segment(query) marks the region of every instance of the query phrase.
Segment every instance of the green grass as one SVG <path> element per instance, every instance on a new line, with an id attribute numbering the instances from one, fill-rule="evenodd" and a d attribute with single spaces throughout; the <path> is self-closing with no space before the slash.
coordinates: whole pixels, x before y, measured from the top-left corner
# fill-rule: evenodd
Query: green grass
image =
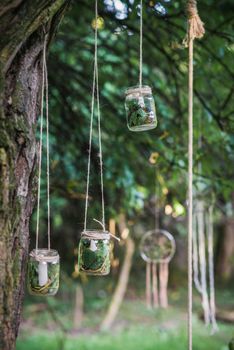
<path id="1" fill-rule="evenodd" d="M 72 323 L 72 314 L 69 310 L 68 305 L 64 308 L 63 302 L 59 299 L 53 298 L 50 303 L 56 314 L 55 318 L 46 310 L 32 313 L 31 311 L 34 304 L 29 304 L 24 307 L 24 320 L 22 324 L 19 338 L 17 344 L 16 350 L 123 350 L 180 350 L 187 349 L 186 322 L 186 316 L 185 309 L 180 305 L 175 305 L 170 307 L 166 310 L 147 310 L 145 306 L 144 301 L 135 299 L 131 300 L 125 300 L 113 328 L 110 332 L 97 332 L 96 330 L 102 319 L 104 309 L 101 310 L 96 306 L 86 312 L 82 328 L 79 333 L 71 331 Z M 230 340 L 234 335 L 233 325 L 229 325 L 219 324 L 220 329 L 219 332 L 212 336 L 201 320 L 199 320 L 195 311 L 193 322 L 194 338 L 193 336 L 194 343 L 193 350 L 228 350 L 228 344 Z M 63 326 L 63 333 L 61 330 L 61 323 Z"/>
<path id="2" fill-rule="evenodd" d="M 169 330 L 165 328 L 161 328 L 154 326 L 148 326 L 132 325 L 128 328 L 120 331 L 113 331 L 109 333 L 85 334 L 78 336 L 72 336 L 64 337 L 64 335 L 58 333 L 56 334 L 43 331 L 35 332 L 29 336 L 19 339 L 16 350 L 63 350 L 61 349 L 68 350 L 118 350 L 122 349 L 129 350 L 134 350 L 138 349 L 147 350 L 170 350 L 168 349 L 179 350 L 186 349 L 187 342 L 185 329 Z M 200 325 L 195 327 L 194 342 L 194 350 L 228 350 L 227 344 L 231 335 L 231 329 L 222 329 L 219 333 L 214 336 L 210 336 L 206 330 Z"/>

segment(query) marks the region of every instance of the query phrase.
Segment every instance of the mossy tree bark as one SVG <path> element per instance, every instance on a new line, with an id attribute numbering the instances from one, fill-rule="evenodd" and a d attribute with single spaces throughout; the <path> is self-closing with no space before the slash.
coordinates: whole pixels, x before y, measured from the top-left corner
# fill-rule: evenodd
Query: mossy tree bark
<path id="1" fill-rule="evenodd" d="M 35 176 L 37 168 L 37 147 L 35 135 L 37 117 L 39 113 L 42 65 L 42 51 L 45 32 L 49 33 L 49 41 L 51 40 L 64 12 L 71 0 L 2 0 L 0 6 L 0 138 L 0 349 L 9 350 L 14 349 L 20 320 L 21 306 L 24 290 L 24 281 L 29 239 L 29 221 L 35 198 Z"/>

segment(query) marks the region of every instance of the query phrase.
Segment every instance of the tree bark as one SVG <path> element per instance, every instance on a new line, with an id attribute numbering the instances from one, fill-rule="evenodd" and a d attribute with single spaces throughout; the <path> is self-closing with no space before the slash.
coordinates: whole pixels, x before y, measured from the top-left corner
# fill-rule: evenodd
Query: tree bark
<path id="1" fill-rule="evenodd" d="M 224 226 L 224 230 L 219 240 L 219 247 L 217 263 L 217 273 L 219 280 L 223 281 L 224 282 L 229 282 L 231 279 L 233 275 L 234 269 L 234 218 L 230 217 L 226 217 L 225 219 Z"/>
<path id="2" fill-rule="evenodd" d="M 37 168 L 37 147 L 35 135 L 36 125 L 39 108 L 39 102 L 41 86 L 41 65 L 42 51 L 45 31 L 49 33 L 50 41 L 70 0 L 37 0 L 33 1 L 11 0 L 2 0 L 0 6 L 0 143 L 0 350 L 10 350 L 14 349 L 20 321 L 21 306 L 24 292 L 24 283 L 29 241 L 29 220 L 31 215 L 35 197 L 35 189 L 36 181 L 35 176 Z"/>

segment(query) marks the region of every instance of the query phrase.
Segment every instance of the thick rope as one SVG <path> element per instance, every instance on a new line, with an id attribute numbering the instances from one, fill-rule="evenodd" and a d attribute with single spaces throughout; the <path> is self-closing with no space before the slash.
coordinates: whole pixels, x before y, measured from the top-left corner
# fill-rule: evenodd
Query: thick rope
<path id="1" fill-rule="evenodd" d="M 142 0 L 140 0 L 140 46 L 139 63 L 139 86 L 141 89 L 142 85 L 142 63 L 143 59 L 142 58 L 143 40 L 143 4 Z"/>
<path id="2" fill-rule="evenodd" d="M 98 136 L 99 148 L 100 168 L 101 190 L 102 214 L 102 220 L 101 224 L 103 228 L 103 231 L 105 231 L 105 210 L 104 195 L 103 172 L 102 144 L 101 139 L 101 128 L 100 105 L 99 91 L 98 70 L 98 62 L 97 53 L 98 49 L 97 45 L 98 37 L 97 38 L 98 30 L 98 0 L 95 0 L 95 38 L 94 36 L 95 44 L 94 61 L 93 80 L 92 95 L 91 110 L 90 131 L 89 136 L 88 161 L 87 178 L 86 189 L 85 210 L 84 227 L 84 231 L 88 230 L 87 229 L 88 202 L 89 198 L 90 175 L 91 157 L 92 144 L 93 124 L 94 113 L 95 91 L 96 86 L 97 109 L 98 121 Z"/>
<path id="3" fill-rule="evenodd" d="M 204 29 L 203 24 L 199 17 L 197 10 L 197 4 L 195 0 L 188 0 L 187 10 L 188 14 L 188 28 L 187 35 L 183 43 L 189 48 L 189 67 L 188 90 L 188 126 L 189 130 L 188 135 L 188 349 L 192 350 L 192 282 L 192 256 L 193 226 L 193 40 L 196 38 L 201 38 L 204 34 Z"/>
<path id="4" fill-rule="evenodd" d="M 39 230 L 40 212 L 40 208 L 41 188 L 41 180 L 42 160 L 42 150 L 43 124 L 43 120 L 44 100 L 44 95 L 45 77 L 45 73 L 44 66 L 46 51 L 46 39 L 45 37 L 43 48 L 42 72 L 42 81 L 41 92 L 41 96 L 40 121 L 40 131 L 39 150 L 38 179 L 37 201 L 37 206 L 36 227 L 36 253 L 38 249 L 39 234 Z"/>

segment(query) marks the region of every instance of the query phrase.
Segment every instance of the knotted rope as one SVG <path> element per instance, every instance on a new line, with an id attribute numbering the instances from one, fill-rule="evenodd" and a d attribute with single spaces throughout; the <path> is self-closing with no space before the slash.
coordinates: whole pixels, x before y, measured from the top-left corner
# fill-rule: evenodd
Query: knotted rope
<path id="1" fill-rule="evenodd" d="M 188 137 L 188 349 L 192 350 L 192 258 L 193 260 L 192 253 L 193 229 L 193 43 L 194 39 L 198 38 L 202 38 L 205 32 L 203 24 L 198 14 L 197 7 L 197 0 L 188 0 L 187 6 L 188 24 L 187 34 L 183 42 L 186 47 L 188 47 L 189 55 L 189 66 L 188 89 L 188 130 L 189 128 Z"/>

